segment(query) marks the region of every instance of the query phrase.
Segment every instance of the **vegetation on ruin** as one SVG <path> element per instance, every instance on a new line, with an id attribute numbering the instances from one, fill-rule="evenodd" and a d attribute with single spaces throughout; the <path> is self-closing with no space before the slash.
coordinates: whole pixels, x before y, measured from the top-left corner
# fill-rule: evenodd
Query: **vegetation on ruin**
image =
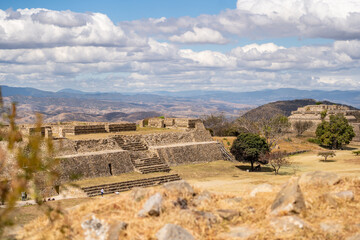
<path id="1" fill-rule="evenodd" d="M 338 114 L 330 116 L 330 121 L 324 121 L 317 126 L 316 132 L 316 136 L 319 141 L 322 145 L 327 147 L 331 149 L 341 149 L 344 145 L 349 144 L 352 139 L 355 135 L 353 128 L 348 122 L 346 118 L 345 118 L 343 114 Z"/>
<path id="2" fill-rule="evenodd" d="M 250 162 L 251 164 L 251 169 L 253 172 L 254 168 L 254 163 L 259 162 L 261 156 L 264 155 L 270 151 L 268 143 L 267 143 L 265 138 L 263 138 L 256 134 L 250 133 L 240 133 L 237 137 L 237 138 L 233 143 L 232 147 L 231 148 L 231 152 L 235 157 L 238 161 L 243 161 Z"/>

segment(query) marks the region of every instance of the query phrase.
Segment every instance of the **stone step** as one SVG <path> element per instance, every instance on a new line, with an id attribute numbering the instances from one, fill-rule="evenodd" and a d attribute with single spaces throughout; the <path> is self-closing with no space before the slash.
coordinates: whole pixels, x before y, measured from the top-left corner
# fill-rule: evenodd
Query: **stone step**
<path id="1" fill-rule="evenodd" d="M 90 197 L 94 196 L 101 195 L 100 190 L 104 188 L 104 194 L 109 194 L 117 192 L 121 192 L 130 190 L 135 187 L 146 187 L 159 185 L 168 182 L 181 180 L 180 176 L 177 174 L 171 174 L 173 175 L 168 175 L 157 177 L 127 181 L 109 184 L 106 184 L 82 188 L 83 191 Z"/>
<path id="2" fill-rule="evenodd" d="M 168 165 L 164 164 L 160 164 L 162 165 L 153 165 L 137 168 L 137 170 L 143 174 L 151 173 L 156 172 L 169 172 L 171 170 Z"/>

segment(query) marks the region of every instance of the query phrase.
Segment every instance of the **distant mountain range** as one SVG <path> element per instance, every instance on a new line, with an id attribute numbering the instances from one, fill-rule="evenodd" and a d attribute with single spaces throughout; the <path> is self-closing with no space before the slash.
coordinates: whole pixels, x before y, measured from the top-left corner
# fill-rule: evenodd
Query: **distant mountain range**
<path id="1" fill-rule="evenodd" d="M 249 110 L 270 102 L 279 101 L 301 99 L 316 99 L 316 101 L 327 101 L 354 106 L 360 109 L 360 91 L 326 91 L 316 90 L 312 91 L 293 89 L 285 89 L 265 90 L 249 92 L 207 91 L 192 91 L 170 92 L 166 91 L 156 92 L 121 93 L 113 92 L 106 93 L 98 92 L 91 93 L 72 89 L 64 89 L 57 92 L 45 91 L 33 88 L 25 88 L 2 86 L 2 92 L 5 102 L 9 102 L 14 101 L 18 103 L 19 115 L 20 121 L 27 122 L 31 122 L 34 111 L 44 113 L 44 120 L 55 121 L 76 120 L 78 115 L 80 119 L 89 119 L 90 121 L 107 120 L 106 114 L 118 116 L 108 121 L 134 121 L 136 118 L 141 119 L 145 116 L 155 115 L 159 114 L 167 116 L 188 117 L 199 117 L 209 114 L 222 112 L 229 117 L 237 117 Z M 126 117 L 125 114 L 134 114 L 138 117 Z"/>

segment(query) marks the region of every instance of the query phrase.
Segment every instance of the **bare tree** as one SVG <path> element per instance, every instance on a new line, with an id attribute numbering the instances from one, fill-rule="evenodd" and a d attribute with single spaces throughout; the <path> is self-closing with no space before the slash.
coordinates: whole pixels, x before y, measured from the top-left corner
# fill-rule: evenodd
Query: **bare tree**
<path id="1" fill-rule="evenodd" d="M 288 155 L 286 151 L 276 151 L 278 152 L 273 152 L 268 155 L 268 161 L 269 163 L 273 168 L 276 176 L 278 174 L 281 167 L 291 165 Z"/>
<path id="2" fill-rule="evenodd" d="M 309 129 L 313 126 L 313 122 L 309 121 L 297 121 L 293 123 L 293 126 L 297 133 L 297 136 L 301 136 L 305 131 Z"/>
<path id="3" fill-rule="evenodd" d="M 335 157 L 336 155 L 334 151 L 322 151 L 324 152 L 320 152 L 319 151 L 318 156 L 321 156 L 325 159 L 322 161 L 326 162 L 329 157 Z"/>
<path id="4" fill-rule="evenodd" d="M 289 122 L 287 117 L 283 115 L 276 115 L 276 116 L 270 119 L 263 119 L 258 122 L 258 127 L 260 132 L 263 137 L 265 137 L 270 148 L 273 149 L 276 145 L 277 141 L 286 133 L 288 132 L 291 125 Z"/>

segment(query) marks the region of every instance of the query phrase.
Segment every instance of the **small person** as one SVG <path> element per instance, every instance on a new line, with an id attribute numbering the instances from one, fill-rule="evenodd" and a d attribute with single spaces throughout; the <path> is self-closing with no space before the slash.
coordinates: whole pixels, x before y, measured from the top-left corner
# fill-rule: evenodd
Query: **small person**
<path id="1" fill-rule="evenodd" d="M 102 187 L 101 191 L 101 195 L 103 198 L 104 193 L 104 189 Z"/>

